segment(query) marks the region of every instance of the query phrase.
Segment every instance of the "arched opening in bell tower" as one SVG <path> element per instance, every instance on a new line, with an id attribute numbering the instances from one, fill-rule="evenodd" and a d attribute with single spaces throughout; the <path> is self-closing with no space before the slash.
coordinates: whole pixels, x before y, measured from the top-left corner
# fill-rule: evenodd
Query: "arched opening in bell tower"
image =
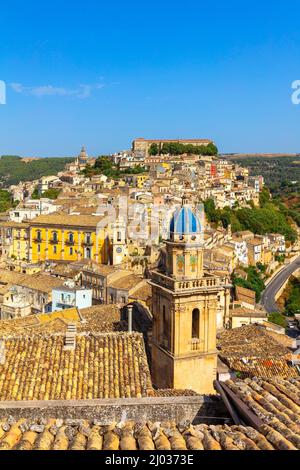
<path id="1" fill-rule="evenodd" d="M 194 309 L 192 312 L 192 338 L 195 339 L 199 339 L 200 337 L 200 313 L 199 309 Z"/>

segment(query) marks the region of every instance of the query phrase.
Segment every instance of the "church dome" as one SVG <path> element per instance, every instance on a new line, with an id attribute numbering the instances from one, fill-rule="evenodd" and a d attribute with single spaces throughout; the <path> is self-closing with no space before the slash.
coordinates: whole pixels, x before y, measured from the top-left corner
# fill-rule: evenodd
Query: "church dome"
<path id="1" fill-rule="evenodd" d="M 83 146 L 79 155 L 79 158 L 82 159 L 87 159 L 88 157 L 85 147 Z"/>
<path id="2" fill-rule="evenodd" d="M 198 234 L 202 232 L 202 229 L 199 216 L 191 208 L 184 204 L 181 208 L 176 210 L 171 220 L 170 225 L 170 233 L 179 235 L 183 235 Z"/>

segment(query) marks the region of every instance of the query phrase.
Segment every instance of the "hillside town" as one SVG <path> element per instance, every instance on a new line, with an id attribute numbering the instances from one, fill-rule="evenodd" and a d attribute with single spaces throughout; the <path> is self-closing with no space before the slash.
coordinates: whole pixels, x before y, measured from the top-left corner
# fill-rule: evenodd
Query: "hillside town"
<path id="1" fill-rule="evenodd" d="M 235 210 L 258 210 L 267 192 L 263 176 L 252 176 L 248 169 L 219 155 L 215 143 L 208 139 L 166 140 L 136 138 L 130 149 L 106 156 L 90 157 L 85 147 L 61 172 L 7 187 L 12 199 L 11 207 L 0 215 L 0 449 L 89 450 L 299 450 L 300 341 L 272 319 L 262 293 L 284 269 L 299 258 L 298 227 L 279 233 L 247 229 L 235 220 Z"/>

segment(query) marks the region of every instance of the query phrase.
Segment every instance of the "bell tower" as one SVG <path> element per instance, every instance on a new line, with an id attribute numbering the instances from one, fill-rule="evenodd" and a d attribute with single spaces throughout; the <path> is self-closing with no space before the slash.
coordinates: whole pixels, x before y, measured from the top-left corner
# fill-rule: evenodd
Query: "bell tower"
<path id="1" fill-rule="evenodd" d="M 154 385 L 160 388 L 191 389 L 202 394 L 214 393 L 213 382 L 216 377 L 217 360 L 216 339 L 216 321 L 218 301 L 218 295 L 223 289 L 221 278 L 204 273 L 203 267 L 203 247 L 202 240 L 204 228 L 201 223 L 201 213 L 193 210 L 184 199 L 181 208 L 176 210 L 171 220 L 169 238 L 166 242 L 166 261 L 160 270 L 152 271 L 151 275 L 153 324 L 152 339 L 152 378 Z"/>
<path id="2" fill-rule="evenodd" d="M 112 226 L 112 242 L 111 240 L 112 248 L 112 265 L 121 265 L 126 255 L 126 226 L 124 222 L 119 217 Z"/>

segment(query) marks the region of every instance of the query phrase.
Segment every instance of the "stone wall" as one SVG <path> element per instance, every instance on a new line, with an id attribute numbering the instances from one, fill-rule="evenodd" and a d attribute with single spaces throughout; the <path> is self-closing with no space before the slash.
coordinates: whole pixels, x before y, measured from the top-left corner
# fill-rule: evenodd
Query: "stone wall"
<path id="1" fill-rule="evenodd" d="M 97 420 L 103 424 L 128 420 L 143 421 L 158 421 L 173 420 L 177 422 L 184 420 L 189 420 L 193 422 L 210 422 L 215 424 L 220 418 L 229 418 L 226 409 L 221 399 L 216 396 L 182 396 L 178 397 L 156 397 L 136 399 L 110 399 L 66 401 L 30 401 L 24 402 L 20 401 L 8 402 L 4 401 L 0 403 L 0 420 L 10 415 L 18 419 L 22 418 L 36 419 L 52 417 L 52 418 Z"/>

